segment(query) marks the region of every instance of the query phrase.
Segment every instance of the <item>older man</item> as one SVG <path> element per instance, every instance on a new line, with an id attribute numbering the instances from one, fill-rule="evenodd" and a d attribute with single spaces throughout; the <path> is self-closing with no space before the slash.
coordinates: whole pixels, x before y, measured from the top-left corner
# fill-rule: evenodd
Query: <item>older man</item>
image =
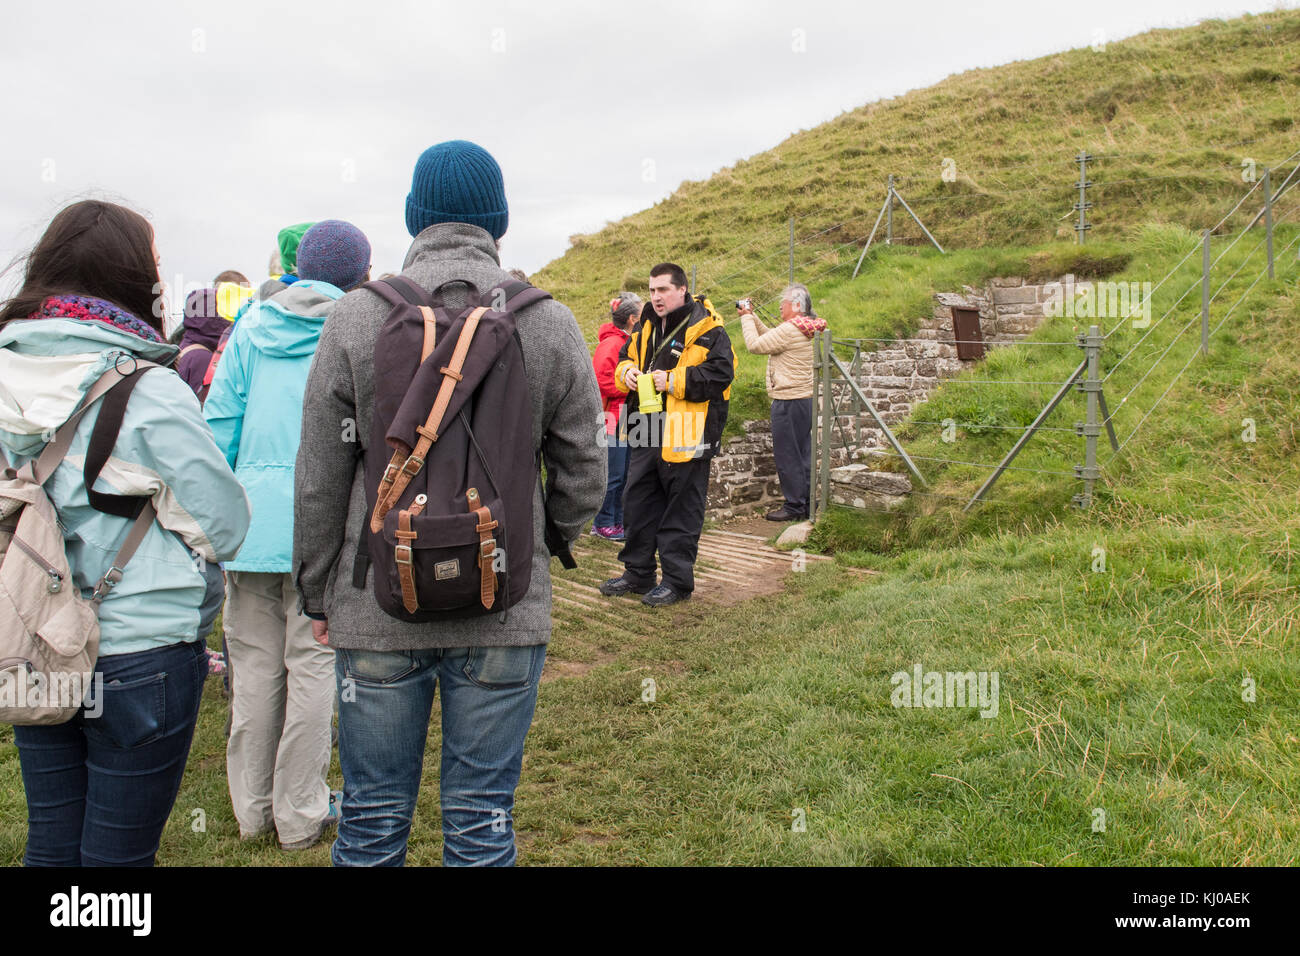
<path id="1" fill-rule="evenodd" d="M 781 300 L 781 322 L 776 328 L 764 329 L 747 300 L 738 306 L 746 348 L 752 353 L 768 355 L 766 386 L 771 402 L 771 421 L 774 454 L 784 505 L 764 516 L 770 521 L 801 520 L 808 517 L 809 505 L 811 421 L 814 383 L 812 335 L 826 328 L 826 322 L 812 313 L 810 292 L 803 284 L 792 284 L 784 290 Z"/>

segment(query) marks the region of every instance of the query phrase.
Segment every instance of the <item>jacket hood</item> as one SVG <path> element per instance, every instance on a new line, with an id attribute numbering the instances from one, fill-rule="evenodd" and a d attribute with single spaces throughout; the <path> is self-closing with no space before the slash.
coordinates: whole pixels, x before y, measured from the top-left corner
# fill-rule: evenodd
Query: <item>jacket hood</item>
<path id="1" fill-rule="evenodd" d="M 166 366 L 173 361 L 179 349 L 164 342 L 151 342 L 101 323 L 58 318 L 12 320 L 0 330 L 0 443 L 17 455 L 32 455 L 46 443 L 50 431 L 59 427 L 70 416 L 88 388 L 114 363 L 124 361 L 123 356 L 134 356 Z"/>
<path id="2" fill-rule="evenodd" d="M 500 262 L 495 240 L 487 231 L 479 227 L 457 222 L 436 224 L 428 227 L 419 233 L 409 249 L 403 265 L 403 272 L 417 260 L 423 258 L 450 259 L 463 259 L 478 262 L 488 262 L 499 267 Z"/>
<path id="3" fill-rule="evenodd" d="M 182 348 L 192 344 L 199 344 L 211 349 L 215 348 L 223 332 L 230 327 L 230 322 L 218 312 L 216 290 L 205 289 L 191 294 L 187 299 L 185 307 L 184 332 L 180 342 Z"/>
<path id="4" fill-rule="evenodd" d="M 244 327 L 252 345 L 263 353 L 278 357 L 299 357 L 312 354 L 316 347 L 323 324 L 334 304 L 344 293 L 335 286 L 320 280 L 300 280 L 263 302 L 255 303 L 239 321 L 239 326 Z"/>
<path id="5" fill-rule="evenodd" d="M 618 327 L 612 322 L 606 322 L 599 327 L 598 332 L 598 341 L 603 341 L 611 337 L 630 338 L 630 333 Z"/>
<path id="6" fill-rule="evenodd" d="M 711 329 L 725 324 L 708 299 L 702 296 L 697 296 L 694 300 L 689 322 L 684 334 L 688 345 L 705 332 Z"/>

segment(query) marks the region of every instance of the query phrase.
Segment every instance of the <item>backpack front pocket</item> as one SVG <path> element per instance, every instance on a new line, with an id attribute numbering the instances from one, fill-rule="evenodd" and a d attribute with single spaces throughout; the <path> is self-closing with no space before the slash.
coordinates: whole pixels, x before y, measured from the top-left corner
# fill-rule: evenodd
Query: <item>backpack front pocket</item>
<path id="1" fill-rule="evenodd" d="M 495 534 L 502 506 L 499 498 L 485 503 L 491 521 L 484 527 L 477 512 L 458 514 L 435 514 L 415 513 L 415 508 L 393 509 L 384 518 L 384 545 L 392 550 L 387 583 L 394 594 L 400 594 L 405 612 L 460 610 L 479 604 L 490 607 L 498 593 L 497 572 L 505 569 L 505 555 Z"/>

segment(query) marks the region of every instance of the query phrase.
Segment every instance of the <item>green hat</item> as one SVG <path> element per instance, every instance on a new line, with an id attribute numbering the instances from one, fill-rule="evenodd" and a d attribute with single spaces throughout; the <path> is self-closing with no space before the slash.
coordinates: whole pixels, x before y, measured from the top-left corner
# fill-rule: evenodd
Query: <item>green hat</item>
<path id="1" fill-rule="evenodd" d="M 306 222 L 283 228 L 279 231 L 277 240 L 282 268 L 286 274 L 294 273 L 297 265 L 296 260 L 297 252 L 300 241 L 305 234 L 316 223 Z"/>

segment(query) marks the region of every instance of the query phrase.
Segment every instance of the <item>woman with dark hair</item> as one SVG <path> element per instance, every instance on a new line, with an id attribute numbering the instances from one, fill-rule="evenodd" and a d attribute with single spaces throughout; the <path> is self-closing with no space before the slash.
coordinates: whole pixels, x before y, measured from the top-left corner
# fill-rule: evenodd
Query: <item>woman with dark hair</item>
<path id="1" fill-rule="evenodd" d="M 151 498 L 157 515 L 130 562 L 99 605 L 100 653 L 83 707 L 70 721 L 59 725 L 14 727 L 28 809 L 27 865 L 152 865 L 188 756 L 207 667 L 203 640 L 219 607 L 220 561 L 235 556 L 251 516 L 245 495 L 211 436 L 192 390 L 170 368 L 148 368 L 138 379 L 95 491 Z M 141 215 L 112 203 L 83 200 L 58 212 L 27 259 L 22 287 L 0 309 L 0 448 L 8 464 L 18 469 L 40 453 L 52 434 L 70 417 L 102 374 L 144 360 L 167 366 L 178 352 L 163 340 L 158 259 L 151 226 Z M 57 511 L 74 580 L 85 597 L 106 572 L 133 519 L 98 510 L 91 502 L 82 467 L 99 410 L 93 408 L 78 422 L 67 455 L 44 484 Z"/>

